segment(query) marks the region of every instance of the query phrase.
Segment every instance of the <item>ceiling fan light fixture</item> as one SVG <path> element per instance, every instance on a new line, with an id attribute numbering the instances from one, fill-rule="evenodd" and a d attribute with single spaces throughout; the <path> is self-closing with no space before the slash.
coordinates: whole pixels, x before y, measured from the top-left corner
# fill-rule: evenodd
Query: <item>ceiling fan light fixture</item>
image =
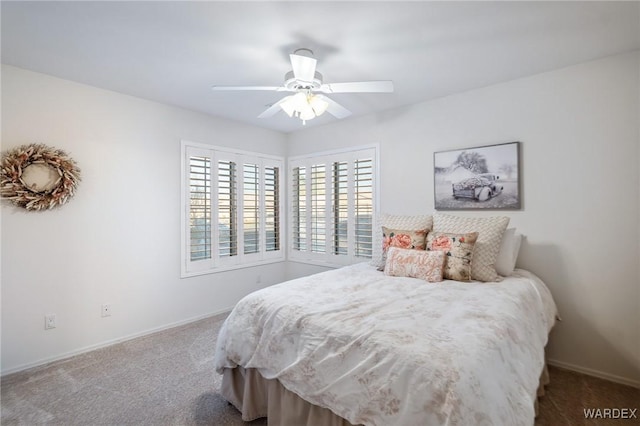
<path id="1" fill-rule="evenodd" d="M 292 100 L 293 96 L 288 96 L 282 100 L 279 105 L 284 112 L 290 117 L 294 116 L 295 110 L 294 103 Z"/>
<path id="2" fill-rule="evenodd" d="M 292 96 L 291 102 L 295 110 L 300 111 L 304 109 L 308 106 L 308 97 L 307 93 L 303 92 L 299 92 Z"/>
<path id="3" fill-rule="evenodd" d="M 316 116 L 319 116 L 323 114 L 327 109 L 329 105 L 329 103 L 319 97 L 315 95 L 311 97 L 310 96 L 309 103 L 314 112 Z"/>
<path id="4" fill-rule="evenodd" d="M 310 120 L 316 117 L 316 115 L 313 109 L 310 105 L 307 105 L 307 106 L 299 111 L 299 118 L 304 121 Z"/>
<path id="5" fill-rule="evenodd" d="M 301 91 L 294 95 L 286 97 L 279 105 L 282 110 L 290 117 L 296 117 L 302 120 L 303 124 L 308 120 L 310 120 L 322 114 L 327 110 L 329 103 L 317 96 Z"/>

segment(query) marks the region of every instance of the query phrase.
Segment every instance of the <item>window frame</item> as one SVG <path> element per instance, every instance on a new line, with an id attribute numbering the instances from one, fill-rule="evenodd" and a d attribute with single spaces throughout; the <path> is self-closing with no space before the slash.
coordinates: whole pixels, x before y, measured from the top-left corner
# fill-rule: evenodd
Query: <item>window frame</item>
<path id="1" fill-rule="evenodd" d="M 286 194 L 286 162 L 284 157 L 194 142 L 186 140 L 181 141 L 181 278 L 196 276 L 285 261 L 286 257 L 286 241 L 284 195 Z M 190 221 L 190 159 L 194 156 L 210 158 L 210 191 L 211 203 L 210 222 L 211 257 L 199 260 L 191 260 Z M 236 255 L 219 257 L 220 244 L 219 226 L 212 225 L 219 222 L 219 206 L 218 202 L 219 188 L 217 184 L 219 161 L 232 161 L 236 163 L 235 197 L 236 201 L 234 216 L 236 225 Z M 244 188 L 244 164 L 257 166 L 259 171 L 258 188 L 258 215 L 260 222 L 258 228 L 258 237 L 259 251 L 245 254 L 244 245 Z M 278 216 L 274 223 L 278 231 L 279 241 L 275 250 L 268 250 L 266 192 L 267 181 L 266 177 L 268 168 L 278 168 L 278 187 L 275 196 Z"/>
<path id="2" fill-rule="evenodd" d="M 372 255 L 379 203 L 379 178 L 380 172 L 379 143 L 351 147 L 342 149 L 318 152 L 287 158 L 287 195 L 288 199 L 287 222 L 287 259 L 294 262 L 331 267 L 338 267 L 371 260 L 366 257 L 355 256 L 355 215 L 353 203 L 354 197 L 354 169 L 356 161 L 369 157 L 372 161 L 372 194 L 371 231 Z M 347 161 L 348 179 L 348 222 L 351 226 L 347 227 L 347 255 L 334 254 L 332 243 L 335 237 L 335 213 L 332 207 L 334 195 L 332 176 L 334 171 L 332 167 L 325 171 L 326 204 L 323 216 L 329 220 L 325 225 L 326 232 L 324 253 L 314 253 L 309 250 L 300 251 L 295 247 L 296 239 L 294 226 L 297 216 L 295 210 L 297 200 L 294 195 L 294 169 L 304 166 L 306 171 L 305 180 L 306 187 L 305 195 L 310 198 L 311 180 L 311 165 L 323 163 L 327 166 Z M 306 224 L 306 248 L 312 245 L 311 236 L 308 231 L 312 226 L 308 221 L 311 211 L 311 206 L 308 202 L 305 206 Z"/>

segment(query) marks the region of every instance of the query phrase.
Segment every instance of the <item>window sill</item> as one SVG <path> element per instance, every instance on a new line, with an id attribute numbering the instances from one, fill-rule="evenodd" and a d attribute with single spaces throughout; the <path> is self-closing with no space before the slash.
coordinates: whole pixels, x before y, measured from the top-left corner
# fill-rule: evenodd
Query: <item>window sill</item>
<path id="1" fill-rule="evenodd" d="M 276 258 L 259 261 L 244 264 L 232 265 L 227 265 L 218 267 L 213 269 L 209 269 L 200 271 L 186 272 L 181 272 L 180 278 L 182 279 L 194 277 L 203 275 L 214 274 L 224 272 L 228 272 L 241 269 L 257 267 L 266 265 L 271 264 L 284 262 L 287 260 L 283 257 Z"/>
<path id="2" fill-rule="evenodd" d="M 336 269 L 354 264 L 368 262 L 372 259 L 365 259 L 350 264 L 330 262 L 317 260 L 301 259 L 289 258 L 288 261 L 296 263 L 312 265 Z"/>

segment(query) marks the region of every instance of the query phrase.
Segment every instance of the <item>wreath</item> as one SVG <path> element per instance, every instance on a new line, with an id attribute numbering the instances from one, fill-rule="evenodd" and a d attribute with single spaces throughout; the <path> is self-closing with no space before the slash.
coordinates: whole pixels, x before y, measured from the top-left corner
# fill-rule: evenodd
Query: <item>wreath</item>
<path id="1" fill-rule="evenodd" d="M 80 170 L 73 159 L 68 156 L 63 150 L 57 149 L 41 144 L 29 144 L 14 148 L 4 153 L 0 161 L 0 196 L 8 200 L 15 205 L 26 209 L 38 211 L 52 208 L 63 205 L 74 195 L 80 180 Z"/>

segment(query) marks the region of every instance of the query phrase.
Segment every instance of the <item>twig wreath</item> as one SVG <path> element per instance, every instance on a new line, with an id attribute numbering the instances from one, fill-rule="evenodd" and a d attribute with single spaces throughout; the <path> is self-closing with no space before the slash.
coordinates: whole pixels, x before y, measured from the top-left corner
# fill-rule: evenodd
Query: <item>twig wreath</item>
<path id="1" fill-rule="evenodd" d="M 80 171 L 75 161 L 62 150 L 53 148 L 42 144 L 31 144 L 19 146 L 3 153 L 0 163 L 0 196 L 6 199 L 15 205 L 30 210 L 39 211 L 63 205 L 74 195 L 80 180 Z"/>

